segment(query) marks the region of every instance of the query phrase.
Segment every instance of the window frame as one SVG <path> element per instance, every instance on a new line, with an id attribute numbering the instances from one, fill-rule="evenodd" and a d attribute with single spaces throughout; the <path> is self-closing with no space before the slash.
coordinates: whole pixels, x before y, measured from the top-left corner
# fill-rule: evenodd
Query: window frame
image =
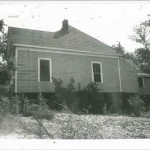
<path id="1" fill-rule="evenodd" d="M 51 84 L 52 80 L 52 62 L 51 58 L 38 58 L 38 82 L 50 82 Z M 50 81 L 40 81 L 40 60 L 48 60 L 49 61 L 49 65 L 50 77 Z"/>
<path id="2" fill-rule="evenodd" d="M 138 84 L 139 88 L 146 88 L 145 87 L 144 78 L 142 77 L 138 77 Z M 139 85 L 139 78 L 143 78 L 142 79 L 143 86 L 141 87 Z"/>
<path id="3" fill-rule="evenodd" d="M 91 64 L 92 78 L 92 82 L 96 83 L 103 84 L 103 75 L 102 62 L 94 61 L 92 61 Z M 93 64 L 99 64 L 100 66 L 100 76 L 101 82 L 95 82 L 94 79 Z"/>

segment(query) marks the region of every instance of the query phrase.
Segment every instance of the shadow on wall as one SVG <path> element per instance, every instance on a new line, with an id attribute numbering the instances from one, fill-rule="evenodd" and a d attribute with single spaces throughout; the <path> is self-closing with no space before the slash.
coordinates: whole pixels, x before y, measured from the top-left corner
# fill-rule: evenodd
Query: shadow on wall
<path id="1" fill-rule="evenodd" d="M 92 93 L 88 91 L 77 91 L 79 92 L 75 92 L 67 94 L 66 92 L 61 95 L 63 93 L 56 93 L 58 94 L 52 93 L 42 93 L 43 97 L 47 99 L 47 103 L 50 109 L 61 110 L 63 109 L 62 104 L 64 104 L 64 102 L 61 100 L 64 99 L 66 100 L 65 103 L 67 106 L 72 112 L 77 113 L 82 112 L 80 113 L 95 114 L 110 114 L 127 115 L 131 116 L 132 114 L 136 116 L 138 116 L 140 115 L 133 105 L 131 105 L 129 99 L 131 99 L 131 97 L 135 97 L 135 94 L 129 93 L 108 93 L 96 92 Z M 31 100 L 29 101 L 32 103 L 36 103 L 38 93 L 28 93 L 24 94 L 24 97 L 26 97 Z M 57 98 L 59 95 L 59 99 Z"/>

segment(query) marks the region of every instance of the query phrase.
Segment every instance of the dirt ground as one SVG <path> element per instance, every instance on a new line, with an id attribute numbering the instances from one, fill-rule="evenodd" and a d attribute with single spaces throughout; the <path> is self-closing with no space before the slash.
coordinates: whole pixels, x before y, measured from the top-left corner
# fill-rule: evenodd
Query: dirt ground
<path id="1" fill-rule="evenodd" d="M 120 116 L 116 115 L 112 116 L 94 115 L 78 115 L 66 113 L 61 113 L 55 112 L 54 115 L 53 119 L 49 120 L 44 119 L 42 122 L 44 128 L 39 126 L 39 124 L 35 119 L 31 117 L 27 117 L 17 116 L 10 115 L 3 119 L 3 123 L 1 124 L 0 133 L 0 138 L 3 139 L 40 139 L 38 138 L 47 139 L 141 139 L 145 138 L 149 139 L 150 137 L 150 118 L 132 117 Z M 43 129 L 46 128 L 47 132 Z"/>

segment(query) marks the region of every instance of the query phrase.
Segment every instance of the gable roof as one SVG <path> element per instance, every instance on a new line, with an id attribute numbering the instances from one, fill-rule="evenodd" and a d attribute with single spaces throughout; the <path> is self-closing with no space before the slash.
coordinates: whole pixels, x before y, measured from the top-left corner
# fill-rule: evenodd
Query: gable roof
<path id="1" fill-rule="evenodd" d="M 123 59 L 128 63 L 133 66 L 138 70 L 140 70 L 140 68 L 130 59 L 125 59 L 127 58 Z"/>
<path id="2" fill-rule="evenodd" d="M 64 34 L 66 33 L 61 32 L 61 30 L 56 32 L 50 32 L 35 30 L 21 28 L 11 27 L 8 28 L 8 34 L 10 34 L 12 43 L 16 44 L 20 44 L 36 46 L 50 47 L 61 48 L 77 50 L 81 50 L 93 52 L 98 52 L 110 54 L 117 54 L 115 50 L 109 46 L 88 35 L 73 27 L 69 25 L 68 28 L 68 33 Z"/>

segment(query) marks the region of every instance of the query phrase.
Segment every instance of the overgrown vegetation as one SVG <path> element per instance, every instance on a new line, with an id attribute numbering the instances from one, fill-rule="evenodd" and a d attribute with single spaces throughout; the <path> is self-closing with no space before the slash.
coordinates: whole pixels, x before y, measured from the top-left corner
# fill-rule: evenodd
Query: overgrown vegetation
<path id="1" fill-rule="evenodd" d="M 150 19 L 149 19 L 145 21 L 144 21 L 138 25 L 134 27 L 134 35 L 131 36 L 131 39 L 140 44 L 141 44 L 141 47 L 136 49 L 135 51 L 136 61 L 137 65 L 141 68 L 142 71 L 146 73 L 150 73 L 150 37 L 149 39 L 150 35 Z"/>
<path id="2" fill-rule="evenodd" d="M 71 79 L 67 86 L 63 86 L 63 81 L 60 79 L 55 79 L 56 98 L 57 104 L 62 108 L 58 109 L 62 111 L 59 112 L 50 110 L 46 102 L 46 100 L 40 92 L 37 98 L 37 103 L 34 103 L 29 99 L 17 96 L 9 98 L 1 96 L 1 105 L 0 103 L 2 113 L 0 114 L 5 114 L 1 118 L 1 129 L 5 129 L 4 125 L 8 122 L 7 128 L 11 133 L 16 132 L 16 134 L 20 134 L 15 126 L 16 124 L 20 128 L 20 132 L 24 132 L 26 137 L 41 138 L 50 138 L 73 139 L 92 139 L 115 138 L 146 138 L 150 136 L 145 134 L 145 127 L 142 133 L 136 132 L 136 134 L 132 133 L 134 128 L 134 123 L 132 124 L 131 129 L 126 127 L 124 124 L 130 125 L 126 122 L 122 123 L 123 120 L 118 123 L 113 116 L 112 118 L 111 112 L 108 112 L 103 98 L 100 100 L 98 87 L 96 84 L 90 83 L 85 87 L 81 89 L 81 86 L 76 88 L 75 80 Z M 141 112 L 143 103 L 138 97 L 131 97 L 128 101 L 130 105 L 135 112 L 132 112 L 137 116 L 139 116 L 139 112 Z M 77 109 L 79 111 L 75 111 L 76 109 L 72 107 L 72 98 L 77 101 L 81 107 Z M 28 120 L 30 120 L 31 124 L 20 120 L 21 116 L 19 117 L 20 111 L 24 116 L 28 116 Z M 16 122 L 13 122 L 9 114 L 15 114 L 18 119 Z M 114 131 L 118 133 L 111 132 L 107 137 L 106 132 L 108 135 L 108 129 L 109 131 L 112 125 Z M 10 122 L 14 124 L 13 127 L 9 126 Z M 125 134 L 121 133 L 125 129 Z M 100 115 L 89 115 L 91 114 L 98 114 Z M 102 116 L 99 114 L 105 114 L 105 116 Z M 115 115 L 118 118 L 122 116 Z M 115 125 L 111 122 L 116 122 Z M 30 133 L 33 136 L 29 136 Z M 22 105 L 22 100 L 23 102 L 23 108 Z M 34 126 L 31 125 L 34 124 Z"/>
<path id="3" fill-rule="evenodd" d="M 123 94 L 123 101 L 122 99 L 123 103 L 123 109 L 122 107 L 123 111 L 123 114 L 126 115 L 140 117 L 143 112 L 144 114 L 145 108 L 145 103 L 140 99 L 138 95 L 135 95 Z"/>
<path id="4" fill-rule="evenodd" d="M 75 80 L 72 78 L 71 78 L 67 86 L 65 87 L 64 85 L 63 87 L 63 83 L 62 79 L 53 79 L 53 82 L 55 86 L 55 97 L 56 101 L 55 102 L 59 105 L 59 109 L 63 109 L 63 107 L 64 105 L 68 107 L 73 111 L 77 111 L 76 108 L 78 104 L 77 105 L 78 101 L 78 95 L 77 91 L 75 87 Z"/>
<path id="5" fill-rule="evenodd" d="M 0 64 L 0 84 L 1 86 L 5 86 L 10 84 L 10 80 L 11 81 L 13 80 L 12 76 L 13 78 L 16 68 L 17 68 L 15 62 L 14 58 L 7 58 L 7 50 L 6 52 L 7 46 L 7 33 L 5 33 L 4 25 L 5 26 L 6 26 L 3 20 L 0 20 L 0 61 L 1 59 Z"/>
<path id="6" fill-rule="evenodd" d="M 133 29 L 134 34 L 130 36 L 131 39 L 137 43 L 139 43 L 141 46 L 134 51 L 133 54 L 131 51 L 130 53 L 125 51 L 123 46 L 119 43 L 115 45 L 112 45 L 112 49 L 113 47 L 117 52 L 117 53 L 121 54 L 123 58 L 132 60 L 135 64 L 137 66 L 144 72 L 146 73 L 150 73 L 150 37 L 150 19 L 147 20 L 142 22 L 138 25 L 136 25 Z"/>
<path id="7" fill-rule="evenodd" d="M 79 105 L 80 105 L 81 110 L 87 113 L 97 114 L 101 114 L 103 113 L 103 109 L 105 102 L 104 103 L 104 98 L 102 93 L 100 93 L 100 89 L 98 88 L 98 84 L 94 83 L 89 83 L 88 85 L 79 91 L 80 101 Z"/>
<path id="8" fill-rule="evenodd" d="M 80 82 L 78 85 L 72 77 L 68 84 L 64 86 L 63 80 L 59 79 L 52 79 L 55 86 L 55 94 L 52 99 L 53 99 L 53 107 L 61 112 L 67 112 L 66 114 L 55 112 L 51 110 L 47 104 L 47 100 L 40 92 L 37 98 L 35 104 L 32 100 L 25 97 L 12 94 L 12 88 L 13 84 L 10 84 L 13 79 L 14 73 L 17 68 L 15 64 L 14 58 L 7 58 L 6 53 L 7 39 L 7 35 L 4 31 L 4 24 L 3 20 L 0 20 L 0 30 L 2 34 L 0 37 L 0 57 L 2 57 L 2 61 L 0 61 L 0 124 L 0 133 L 6 130 L 10 133 L 15 131 L 20 132 L 20 130 L 28 134 L 33 133 L 35 138 L 45 138 L 43 137 L 51 138 L 74 139 L 96 139 L 109 138 L 112 136 L 106 136 L 103 132 L 105 131 L 104 125 L 113 121 L 115 121 L 111 118 L 107 118 L 105 121 L 102 116 L 100 116 L 102 120 L 96 121 L 100 117 L 88 114 L 100 114 L 109 115 L 112 113 L 111 104 L 107 99 L 105 102 L 103 93 L 101 93 L 97 83 L 90 83 L 85 87 L 81 88 Z M 139 98 L 135 97 L 131 97 L 128 101 L 128 103 L 133 112 L 134 116 L 140 116 L 141 112 L 143 109 L 143 103 Z M 22 116 L 27 116 L 30 123 L 21 120 Z M 60 133 L 55 133 L 50 129 L 50 127 L 54 130 L 58 129 Z M 137 137 L 148 137 L 144 134 L 140 134 L 142 135 L 137 135 Z M 51 122 L 52 120 L 56 121 L 56 126 Z M 119 46 L 120 50 L 124 47 Z M 123 124 L 121 127 L 126 128 Z M 144 113 L 141 114 L 144 116 Z M 110 128 L 108 128 L 108 132 Z M 51 124 L 51 126 L 48 125 Z"/>
<path id="9" fill-rule="evenodd" d="M 81 84 L 75 84 L 75 80 L 72 78 L 71 77 L 70 81 L 66 87 L 63 85 L 63 81 L 60 79 L 53 79 L 54 85 L 55 85 L 55 89 L 56 103 L 61 106 L 59 107 L 62 109 L 65 104 L 71 111 L 78 113 L 84 113 L 89 114 L 87 113 L 98 114 L 103 114 L 104 100 L 102 93 L 100 93 L 100 89 L 98 88 L 98 84 L 94 83 L 90 83 L 85 87 L 82 89 L 80 85 Z M 77 85 L 79 86 L 76 86 Z"/>
<path id="10" fill-rule="evenodd" d="M 121 57 L 125 59 L 129 59 L 133 61 L 135 64 L 136 62 L 135 54 L 134 53 L 125 51 L 124 47 L 122 46 L 120 42 L 116 43 L 118 44 L 114 44 L 113 43 L 112 48 L 116 50 L 117 53 L 121 55 Z"/>
<path id="11" fill-rule="evenodd" d="M 136 25 L 133 29 L 134 34 L 130 36 L 131 40 L 135 41 L 135 42 L 140 44 L 140 47 L 139 47 L 133 51 L 135 52 L 130 52 L 130 53 L 125 51 L 123 46 L 119 43 L 115 45 L 112 45 L 112 49 L 113 47 L 117 52 L 121 54 L 123 58 L 132 60 L 135 64 L 137 66 L 142 70 L 142 72 L 146 73 L 150 73 L 150 19 L 149 19 L 142 22 L 138 25 Z"/>
<path id="12" fill-rule="evenodd" d="M 46 103 L 47 100 L 45 99 L 41 93 L 39 93 L 37 99 L 38 104 L 33 104 L 32 102 L 32 104 L 27 102 L 26 101 L 26 106 L 27 104 L 28 103 L 28 106 L 25 107 L 28 107 L 28 109 L 26 109 L 26 113 L 29 115 L 30 114 L 36 118 L 39 119 L 44 119 L 51 120 L 53 116 L 53 114 L 50 110 L 47 104 Z M 27 101 L 27 97 L 26 100 Z"/>

